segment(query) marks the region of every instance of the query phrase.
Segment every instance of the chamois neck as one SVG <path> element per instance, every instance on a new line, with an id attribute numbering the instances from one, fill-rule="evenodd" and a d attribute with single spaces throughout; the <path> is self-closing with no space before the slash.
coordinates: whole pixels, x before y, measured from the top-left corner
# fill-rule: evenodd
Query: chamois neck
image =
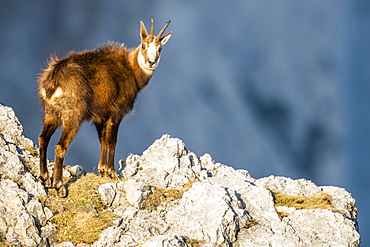
<path id="1" fill-rule="evenodd" d="M 140 47 L 137 47 L 137 48 L 128 53 L 128 59 L 136 80 L 137 86 L 141 89 L 147 85 L 152 76 L 153 72 L 154 71 L 145 70 L 142 68 L 141 67 L 138 62 L 138 58 Z"/>

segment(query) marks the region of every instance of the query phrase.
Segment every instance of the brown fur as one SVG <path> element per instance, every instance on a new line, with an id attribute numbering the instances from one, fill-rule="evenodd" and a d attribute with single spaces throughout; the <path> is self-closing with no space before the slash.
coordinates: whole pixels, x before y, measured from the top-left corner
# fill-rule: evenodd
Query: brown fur
<path id="1" fill-rule="evenodd" d="M 51 137 L 60 125 L 63 129 L 61 137 L 55 148 L 55 161 L 53 182 L 52 186 L 56 188 L 60 196 L 65 197 L 67 192 L 62 182 L 62 169 L 65 155 L 70 144 L 80 127 L 83 121 L 92 121 L 96 127 L 100 141 L 101 149 L 98 171 L 101 175 L 116 178 L 118 175 L 114 168 L 114 155 L 119 125 L 123 117 L 132 110 L 136 98 L 139 91 L 148 84 L 154 70 L 146 70 L 139 66 L 138 59 L 139 51 L 145 56 L 145 52 L 141 46 L 128 51 L 122 44 L 108 43 L 92 51 L 70 52 L 67 57 L 60 59 L 56 57 L 52 57 L 47 68 L 43 71 L 38 80 L 39 92 L 44 112 L 44 127 L 39 137 L 40 155 L 40 178 L 45 186 L 51 187 L 51 183 L 47 169 L 46 152 Z M 144 36 L 141 43 L 147 42 L 148 37 L 153 39 L 152 35 Z M 140 30 L 145 34 L 146 30 Z"/>

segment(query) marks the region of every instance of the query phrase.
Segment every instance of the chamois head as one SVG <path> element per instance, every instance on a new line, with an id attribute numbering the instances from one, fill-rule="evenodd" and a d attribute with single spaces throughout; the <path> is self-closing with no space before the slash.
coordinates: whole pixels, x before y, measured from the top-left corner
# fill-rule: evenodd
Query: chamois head
<path id="1" fill-rule="evenodd" d="M 171 21 L 169 20 L 155 38 L 154 33 L 154 20 L 151 16 L 151 24 L 150 33 L 149 36 L 143 22 L 140 22 L 140 28 L 141 44 L 138 56 L 138 62 L 141 68 L 150 73 L 157 67 L 160 59 L 160 55 L 163 45 L 168 41 L 172 34 L 172 31 L 166 35 L 161 37 L 167 27 Z"/>

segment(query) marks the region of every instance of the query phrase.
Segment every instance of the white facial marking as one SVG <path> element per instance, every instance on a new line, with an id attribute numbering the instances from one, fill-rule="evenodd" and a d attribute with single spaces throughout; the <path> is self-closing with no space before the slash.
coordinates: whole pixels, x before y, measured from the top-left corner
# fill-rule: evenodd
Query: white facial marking
<path id="1" fill-rule="evenodd" d="M 153 72 L 153 71 L 157 66 L 159 62 L 159 56 L 157 56 L 157 47 L 154 42 L 147 44 L 146 48 L 141 50 L 138 55 L 138 62 L 141 68 L 143 68 L 145 72 L 149 74 Z"/>
<path id="2" fill-rule="evenodd" d="M 146 74 L 151 75 L 153 72 L 154 68 L 149 67 L 146 62 L 145 58 L 142 53 L 143 52 L 139 52 L 138 57 L 138 61 L 139 65 L 143 70 Z"/>
<path id="3" fill-rule="evenodd" d="M 154 62 L 156 61 L 156 55 L 157 49 L 154 43 L 149 43 L 147 51 L 147 54 L 149 61 Z"/>
<path id="4" fill-rule="evenodd" d="M 140 51 L 138 55 L 138 62 L 140 66 L 140 67 L 145 68 L 146 67 L 145 63 L 145 59 L 141 51 Z"/>

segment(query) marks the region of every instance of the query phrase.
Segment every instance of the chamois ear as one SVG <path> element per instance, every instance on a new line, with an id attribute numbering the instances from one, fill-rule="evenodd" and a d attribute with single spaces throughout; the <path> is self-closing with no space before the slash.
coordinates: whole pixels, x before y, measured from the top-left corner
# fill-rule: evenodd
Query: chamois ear
<path id="1" fill-rule="evenodd" d="M 140 23 L 140 34 L 141 40 L 143 40 L 147 38 L 148 36 L 148 34 L 144 24 L 141 20 Z"/>
<path id="2" fill-rule="evenodd" d="M 160 37 L 160 41 L 161 45 L 163 45 L 167 43 L 170 38 L 172 34 L 172 32 L 169 33 L 161 38 Z"/>

